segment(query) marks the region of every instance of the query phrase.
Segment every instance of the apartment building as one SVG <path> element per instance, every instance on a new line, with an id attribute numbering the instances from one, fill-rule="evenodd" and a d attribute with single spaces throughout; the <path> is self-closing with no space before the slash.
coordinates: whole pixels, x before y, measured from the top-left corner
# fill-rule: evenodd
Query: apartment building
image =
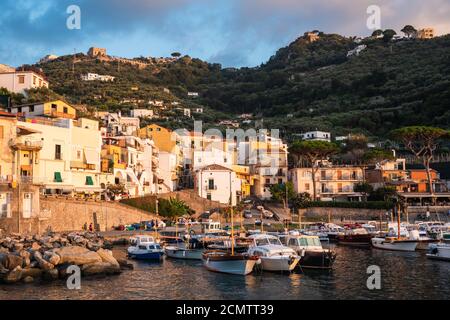
<path id="1" fill-rule="evenodd" d="M 356 185 L 360 183 L 364 180 L 363 171 L 361 167 L 347 166 L 334 166 L 330 165 L 319 168 L 315 178 L 316 186 L 316 195 L 321 201 L 350 200 L 361 200 L 362 194 L 354 191 Z M 295 168 L 290 170 L 289 174 L 296 193 L 309 193 L 312 197 L 314 193 L 314 188 L 311 168 Z"/>
<path id="2" fill-rule="evenodd" d="M 32 89 L 43 88 L 49 88 L 49 83 L 43 75 L 39 74 L 34 71 L 20 71 L 12 68 L 0 72 L 0 87 L 4 87 L 10 92 L 17 93 L 26 94 L 26 90 Z"/>
<path id="3" fill-rule="evenodd" d="M 44 102 L 32 103 L 20 105 L 11 106 L 8 108 L 8 112 L 29 118 L 34 117 L 49 117 L 53 118 L 76 119 L 76 109 L 65 102 L 60 100 L 54 100 L 56 101 Z"/>

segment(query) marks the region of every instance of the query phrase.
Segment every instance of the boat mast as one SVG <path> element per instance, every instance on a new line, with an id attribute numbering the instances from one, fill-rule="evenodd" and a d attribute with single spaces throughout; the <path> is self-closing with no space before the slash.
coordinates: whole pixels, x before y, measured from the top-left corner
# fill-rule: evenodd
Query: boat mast
<path id="1" fill-rule="evenodd" d="M 234 221 L 233 217 L 234 213 L 232 205 L 232 178 L 231 180 L 232 171 L 230 171 L 230 205 L 231 223 L 231 255 L 234 256 Z"/>
<path id="2" fill-rule="evenodd" d="M 397 217 L 398 229 L 398 236 L 397 238 L 399 241 L 400 237 L 400 204 L 396 204 Z"/>

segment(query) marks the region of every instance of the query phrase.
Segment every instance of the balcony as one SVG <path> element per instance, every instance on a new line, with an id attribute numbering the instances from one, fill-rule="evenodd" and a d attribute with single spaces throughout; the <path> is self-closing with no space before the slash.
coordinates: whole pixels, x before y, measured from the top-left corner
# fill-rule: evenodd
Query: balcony
<path id="1" fill-rule="evenodd" d="M 70 114 L 62 112 L 55 111 L 51 111 L 51 117 L 57 118 L 74 119 L 77 117 L 73 114 Z"/>
<path id="2" fill-rule="evenodd" d="M 12 149 L 16 150 L 33 151 L 38 151 L 42 149 L 43 145 L 43 141 L 42 140 L 32 139 L 23 137 L 19 137 L 17 138 L 12 139 L 9 141 L 9 145 Z"/>
<path id="3" fill-rule="evenodd" d="M 88 164 L 81 161 L 70 161 L 70 165 L 71 169 L 76 169 L 91 170 L 95 170 L 95 164 Z"/>

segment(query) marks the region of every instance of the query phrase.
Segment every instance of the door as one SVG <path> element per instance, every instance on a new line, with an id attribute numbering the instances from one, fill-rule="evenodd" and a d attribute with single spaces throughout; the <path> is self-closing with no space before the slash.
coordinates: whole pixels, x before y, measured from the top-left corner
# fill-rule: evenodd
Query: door
<path id="1" fill-rule="evenodd" d="M 22 206 L 23 210 L 23 218 L 31 218 L 32 210 L 32 193 L 24 193 L 23 196 L 23 202 Z"/>

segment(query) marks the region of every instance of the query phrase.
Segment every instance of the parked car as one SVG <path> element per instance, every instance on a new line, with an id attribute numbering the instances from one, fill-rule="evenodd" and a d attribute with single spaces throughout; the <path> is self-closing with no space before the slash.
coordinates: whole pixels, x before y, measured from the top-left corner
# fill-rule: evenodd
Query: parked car
<path id="1" fill-rule="evenodd" d="M 245 204 L 251 204 L 252 202 L 252 200 L 251 199 L 247 199 L 242 202 Z"/>
<path id="2" fill-rule="evenodd" d="M 244 217 L 248 219 L 252 218 L 252 214 L 251 210 L 244 210 Z"/>
<path id="3" fill-rule="evenodd" d="M 268 210 L 263 210 L 263 215 L 264 217 L 269 219 L 273 218 L 274 214 L 273 216 L 273 213 Z"/>

